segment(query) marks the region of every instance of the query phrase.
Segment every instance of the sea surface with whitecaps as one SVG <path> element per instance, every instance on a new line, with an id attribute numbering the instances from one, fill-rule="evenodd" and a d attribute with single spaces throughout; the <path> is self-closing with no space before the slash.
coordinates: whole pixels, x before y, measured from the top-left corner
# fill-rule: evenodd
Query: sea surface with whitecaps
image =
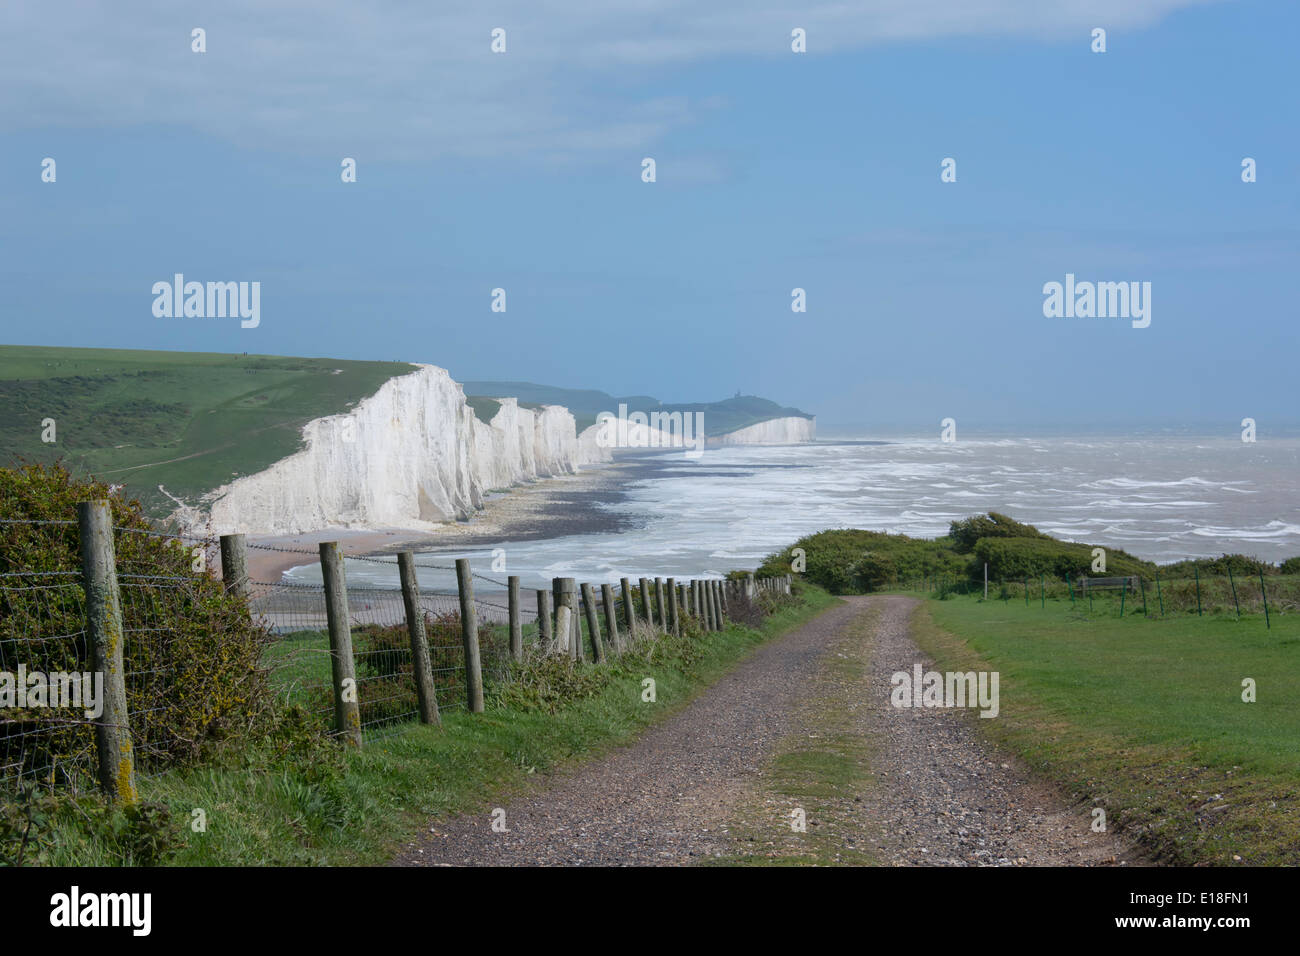
<path id="1" fill-rule="evenodd" d="M 803 445 L 719 448 L 692 460 L 676 450 L 643 457 L 613 500 L 593 500 L 592 508 L 613 510 L 621 530 L 499 543 L 453 552 L 489 578 L 518 573 L 525 588 L 546 587 L 554 576 L 569 576 L 598 584 L 641 575 L 696 577 L 756 566 L 765 556 L 810 533 L 829 528 L 862 528 L 929 537 L 944 535 L 952 519 L 997 510 L 1061 539 L 1106 545 L 1158 562 L 1239 552 L 1276 562 L 1300 554 L 1300 437 L 1262 438 L 1250 444 L 1231 433 L 1212 437 L 962 437 L 950 444 L 933 437 L 881 438 L 851 434 Z M 397 583 L 396 566 L 349 561 L 347 573 L 351 585 L 393 586 Z M 423 586 L 454 589 L 454 574 L 421 571 Z M 291 571 L 294 580 L 319 581 L 318 568 Z M 435 564 L 454 555 L 433 552 L 421 559 Z M 504 551 L 493 570 L 493 547 Z"/>

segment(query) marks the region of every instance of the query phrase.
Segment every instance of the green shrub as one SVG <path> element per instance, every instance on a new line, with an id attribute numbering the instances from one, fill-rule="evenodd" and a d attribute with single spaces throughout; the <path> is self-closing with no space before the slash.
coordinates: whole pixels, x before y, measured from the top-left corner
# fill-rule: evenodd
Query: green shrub
<path id="1" fill-rule="evenodd" d="M 870 592 L 887 588 L 897 585 L 898 577 L 897 563 L 892 556 L 876 551 L 868 551 L 849 570 L 859 589 Z"/>
<path id="2" fill-rule="evenodd" d="M 790 547 L 768 557 L 757 571 L 758 575 L 782 575 L 791 573 L 795 558 L 794 549 L 803 549 L 805 565 L 803 572 L 794 574 L 796 580 L 802 577 L 835 593 L 861 593 L 882 587 L 895 586 L 923 576 L 965 574 L 967 560 L 950 549 L 946 540 L 935 541 L 879 532 L 851 529 L 825 531 L 802 538 Z"/>
<path id="3" fill-rule="evenodd" d="M 1270 575 L 1279 573 L 1279 569 L 1272 564 L 1253 557 L 1240 554 L 1225 554 L 1217 558 L 1188 559 L 1159 567 L 1161 576 L 1171 578 L 1192 577 L 1196 572 L 1202 576 L 1227 575 L 1230 569 L 1235 578 L 1256 577 L 1260 574 Z M 1300 559 L 1291 559 L 1296 561 L 1300 565 Z"/>
<path id="4" fill-rule="evenodd" d="M 1300 575 L 1300 556 L 1286 559 L 1279 566 L 1279 573 L 1286 575 Z"/>
<path id="5" fill-rule="evenodd" d="M 989 579 L 1017 581 L 1042 575 L 1059 579 L 1064 577 L 1133 575 L 1151 578 L 1155 566 L 1117 549 L 1106 549 L 1106 572 L 1095 576 L 1091 570 L 1093 545 L 1058 541 L 1050 538 L 1012 537 L 994 537 L 979 540 L 975 545 L 970 571 L 970 580 L 983 580 L 983 563 L 988 562 Z"/>
<path id="6" fill-rule="evenodd" d="M 1032 526 L 1018 522 L 1005 515 L 995 512 L 990 512 L 985 515 L 977 515 L 951 522 L 949 534 L 952 549 L 958 553 L 970 554 L 979 540 L 989 538 L 1014 537 L 1052 539 Z"/>
<path id="7" fill-rule="evenodd" d="M 209 574 L 192 570 L 193 553 L 154 533 L 137 502 L 126 500 L 103 482 L 76 479 L 58 464 L 0 468 L 0 572 L 78 572 L 81 566 L 76 504 L 83 500 L 109 499 L 115 534 L 115 547 L 122 599 L 127 697 L 137 762 L 150 770 L 197 757 L 206 745 L 266 718 L 270 698 L 259 658 L 267 632 L 251 621 L 247 602 Z M 0 589 L 0 668 L 13 671 L 21 663 L 30 671 L 88 671 L 82 579 L 75 573 L 59 577 L 8 579 L 24 582 Z M 47 783 L 90 785 L 87 775 L 93 766 L 93 729 L 89 723 L 66 723 L 67 712 L 13 709 L 0 727 L 0 764 L 18 764 L 22 772 L 39 774 Z M 3 523 L 18 520 L 62 523 Z"/>

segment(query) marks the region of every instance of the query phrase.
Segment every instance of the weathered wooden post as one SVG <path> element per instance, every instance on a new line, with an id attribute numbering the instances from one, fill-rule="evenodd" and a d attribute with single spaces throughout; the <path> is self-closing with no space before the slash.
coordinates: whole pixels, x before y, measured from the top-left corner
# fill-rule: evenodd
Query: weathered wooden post
<path id="1" fill-rule="evenodd" d="M 109 800 L 123 805 L 137 802 L 133 745 L 129 721 L 125 684 L 123 619 L 116 570 L 111 507 L 108 500 L 80 501 L 77 506 L 86 615 L 86 632 L 89 646 L 91 671 L 102 676 L 102 711 L 95 728 L 99 783 Z"/>
<path id="2" fill-rule="evenodd" d="M 629 635 L 629 641 L 635 637 L 635 609 L 631 585 L 628 577 L 621 577 L 620 582 L 621 595 L 624 608 L 625 622 Z"/>
<path id="3" fill-rule="evenodd" d="M 729 579 L 724 578 L 720 583 L 719 590 L 719 598 L 722 612 L 725 615 L 727 611 L 728 591 L 731 583 Z"/>
<path id="4" fill-rule="evenodd" d="M 700 583 L 700 601 L 702 608 L 702 618 L 706 629 L 711 631 L 716 629 L 714 625 L 712 611 L 712 603 L 709 593 L 709 583 L 707 579 L 702 579 Z"/>
<path id="5" fill-rule="evenodd" d="M 649 584 L 649 579 L 642 576 L 639 580 L 639 586 L 642 600 L 643 614 L 644 619 L 647 625 L 654 626 L 653 616 Z"/>
<path id="6" fill-rule="evenodd" d="M 538 631 L 539 641 L 544 652 L 548 649 L 552 636 L 552 622 L 550 602 L 550 593 L 544 589 L 536 589 Z"/>
<path id="7" fill-rule="evenodd" d="M 679 599 L 678 588 L 675 578 L 669 577 L 667 583 L 669 605 L 668 610 L 670 631 L 675 637 L 680 635 Z"/>
<path id="8" fill-rule="evenodd" d="M 423 610 L 420 604 L 418 581 L 414 563 L 414 554 L 408 551 L 398 554 L 399 574 L 403 597 L 412 657 L 413 676 L 417 695 L 421 722 L 427 724 L 440 724 L 440 717 L 433 678 Z"/>
<path id="9" fill-rule="evenodd" d="M 623 647 L 619 633 L 612 587 L 608 584 L 601 584 L 601 591 L 602 603 L 606 621 L 606 628 L 615 653 L 622 653 Z"/>
<path id="10" fill-rule="evenodd" d="M 569 606 L 563 604 L 557 605 L 555 620 L 556 633 L 566 635 L 566 646 L 571 634 L 572 611 Z M 568 651 L 562 648 L 560 652 L 568 654 Z"/>
<path id="11" fill-rule="evenodd" d="M 575 635 L 577 624 L 577 602 L 575 592 L 575 581 L 571 578 L 555 577 L 552 584 L 555 608 L 555 632 L 559 649 L 575 659 L 581 658 L 582 652 L 578 638 L 581 635 Z M 560 610 L 563 606 L 569 609 L 566 616 L 567 626 L 562 628 L 559 625 Z"/>
<path id="12" fill-rule="evenodd" d="M 757 596 L 757 587 L 754 572 L 747 572 L 745 581 L 746 597 L 751 601 L 755 600 Z"/>
<path id="13" fill-rule="evenodd" d="M 227 592 L 239 595 L 247 601 L 251 595 L 250 581 L 247 571 L 247 555 L 246 536 L 242 534 L 230 534 L 220 536 L 220 549 L 223 583 Z"/>
<path id="14" fill-rule="evenodd" d="M 567 652 L 569 648 L 569 631 L 558 629 L 558 622 L 559 610 L 563 603 L 562 595 L 563 589 L 563 577 L 553 577 L 552 586 L 553 622 L 557 624 L 555 631 L 557 646 L 560 650 Z"/>
<path id="15" fill-rule="evenodd" d="M 581 611 L 576 579 L 564 577 L 562 595 L 570 611 L 569 647 L 571 657 L 576 660 L 585 660 L 585 651 L 582 640 Z"/>
<path id="16" fill-rule="evenodd" d="M 657 620 L 660 630 L 666 634 L 669 630 L 667 621 L 666 604 L 666 597 L 664 591 L 665 583 L 663 578 L 655 577 L 655 595 Z"/>
<path id="17" fill-rule="evenodd" d="M 720 631 L 724 629 L 725 625 L 725 618 L 721 593 L 722 589 L 721 582 L 716 580 L 712 582 L 712 588 L 714 599 L 714 617 L 716 624 L 716 629 Z"/>
<path id="18" fill-rule="evenodd" d="M 581 591 L 593 654 L 594 661 L 598 664 L 604 663 L 605 655 L 593 590 L 589 583 L 582 583 Z"/>
<path id="19" fill-rule="evenodd" d="M 318 545 L 323 580 L 330 648 L 336 732 L 356 746 L 362 746 L 362 735 L 359 707 L 359 690 L 356 679 L 343 557 L 338 542 L 323 542 Z"/>
<path id="20" fill-rule="evenodd" d="M 475 604 L 471 569 L 468 559 L 460 558 L 455 563 L 458 581 L 462 631 L 465 656 L 467 704 L 470 713 L 482 713 L 484 709 L 480 651 L 477 629 L 477 616 Z"/>
<path id="21" fill-rule="evenodd" d="M 517 661 L 522 659 L 522 629 L 520 599 L 520 578 L 516 575 L 508 575 L 508 610 L 510 654 L 512 659 Z"/>

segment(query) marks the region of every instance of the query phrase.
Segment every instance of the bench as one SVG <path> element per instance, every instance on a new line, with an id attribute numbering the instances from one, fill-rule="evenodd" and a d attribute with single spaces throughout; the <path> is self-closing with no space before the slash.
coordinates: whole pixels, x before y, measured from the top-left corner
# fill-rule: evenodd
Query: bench
<path id="1" fill-rule="evenodd" d="M 1136 591 L 1140 586 L 1140 580 L 1138 576 L 1101 577 L 1091 578 L 1084 576 L 1080 576 L 1078 584 L 1082 592 L 1086 593 L 1089 589 L 1097 589 L 1097 590 L 1126 588 L 1130 591 Z"/>

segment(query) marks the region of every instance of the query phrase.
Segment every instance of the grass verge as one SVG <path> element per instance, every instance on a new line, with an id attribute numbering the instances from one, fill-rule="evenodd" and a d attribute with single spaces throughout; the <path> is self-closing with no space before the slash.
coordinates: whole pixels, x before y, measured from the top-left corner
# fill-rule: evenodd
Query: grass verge
<path id="1" fill-rule="evenodd" d="M 1097 618 L 1048 601 L 1046 609 L 1003 606 L 1002 602 L 958 598 L 923 602 L 913 618 L 913 636 L 941 670 L 997 670 L 1000 674 L 1000 719 L 978 722 L 981 729 L 1080 800 L 1105 809 L 1109 823 L 1137 840 L 1161 861 L 1180 864 L 1300 864 L 1300 709 L 1300 616 L 1275 615 L 1269 630 L 1260 617 Z M 1245 679 L 1255 681 L 1257 702 L 1243 701 Z"/>
<path id="2" fill-rule="evenodd" d="M 141 781 L 141 799 L 166 806 L 161 823 L 98 826 L 75 809 L 61 811 L 49 836 L 45 861 L 57 865 L 122 865 L 152 861 L 178 865 L 352 865 L 384 863 L 431 819 L 484 809 L 541 782 L 542 776 L 626 742 L 644 728 L 677 711 L 762 644 L 801 625 L 838 601 L 821 589 L 801 588 L 801 602 L 771 615 L 757 631 L 736 626 L 689 641 L 650 641 L 602 669 L 584 696 L 560 703 L 553 711 L 496 705 L 480 715 L 447 713 L 440 728 L 413 725 L 356 753 L 332 745 L 323 753 L 304 744 L 271 744 L 236 749 L 224 761 Z M 657 703 L 642 703 L 642 679 L 656 680 Z M 206 832 L 192 828 L 201 810 Z M 163 841 L 172 844 L 165 854 L 156 851 Z M 596 664 L 578 665 L 595 673 Z"/>

